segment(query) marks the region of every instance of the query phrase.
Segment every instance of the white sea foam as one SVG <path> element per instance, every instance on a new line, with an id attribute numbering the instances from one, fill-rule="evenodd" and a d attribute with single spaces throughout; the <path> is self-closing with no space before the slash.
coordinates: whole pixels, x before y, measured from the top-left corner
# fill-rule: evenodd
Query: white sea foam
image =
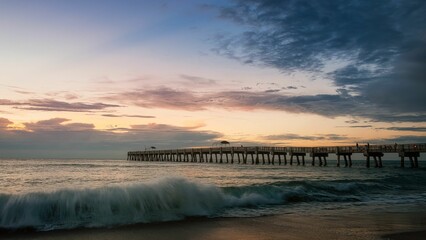
<path id="1" fill-rule="evenodd" d="M 154 182 L 86 189 L 63 189 L 52 192 L 41 192 L 18 194 L 0 194 L 0 228 L 7 229 L 32 228 L 43 231 L 47 230 L 82 227 L 96 227 L 128 224 L 179 220 L 191 216 L 217 216 L 227 208 L 254 207 L 301 202 L 324 201 L 329 202 L 350 201 L 361 201 L 359 197 L 364 187 L 362 183 L 357 184 L 337 182 L 295 182 L 226 188 L 221 188 L 213 185 L 203 184 L 183 178 L 162 178 Z"/>

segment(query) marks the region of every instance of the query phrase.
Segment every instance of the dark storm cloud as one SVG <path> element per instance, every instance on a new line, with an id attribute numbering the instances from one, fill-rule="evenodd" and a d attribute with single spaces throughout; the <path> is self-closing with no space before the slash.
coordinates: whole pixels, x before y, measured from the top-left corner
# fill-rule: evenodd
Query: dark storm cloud
<path id="1" fill-rule="evenodd" d="M 10 106 L 14 107 L 18 109 L 30 110 L 41 111 L 56 111 L 79 112 L 87 112 L 99 110 L 103 110 L 107 108 L 120 107 L 119 105 L 108 104 L 100 103 L 93 103 L 71 102 L 73 103 L 67 102 L 59 101 L 51 99 L 31 99 L 23 101 L 13 101 L 5 99 L 0 99 L 0 105 Z"/>
<path id="2" fill-rule="evenodd" d="M 328 60 L 346 61 L 347 65 L 325 74 L 331 78 L 336 86 L 346 89 L 363 99 L 367 103 L 399 115 L 425 115 L 426 111 L 426 83 L 425 79 L 426 73 L 426 1 L 420 0 L 404 1 L 400 0 L 390 1 L 379 0 L 375 1 L 335 0 L 328 1 L 314 0 L 235 0 L 231 5 L 220 9 L 220 15 L 223 19 L 231 21 L 246 27 L 242 33 L 217 36 L 217 53 L 239 60 L 244 63 L 265 65 L 279 69 L 284 72 L 303 71 L 322 72 Z M 379 112 L 375 119 L 382 119 L 381 115 L 392 115 Z M 354 115 L 365 115 L 362 111 Z"/>
<path id="3" fill-rule="evenodd" d="M 228 38 L 226 44 L 219 51 L 225 50 L 227 54 L 232 55 L 245 61 L 259 62 L 285 69 L 306 69 L 315 70 L 323 66 L 323 60 L 328 58 L 342 55 L 355 58 L 361 61 L 371 63 L 387 63 L 394 50 L 392 48 L 402 40 L 403 36 L 397 27 L 395 18 L 414 7 L 419 7 L 413 3 L 405 8 L 409 9 L 399 10 L 401 4 L 385 1 L 368 1 L 334 0 L 330 1 L 284 0 L 237 0 L 233 6 L 221 9 L 221 17 L 243 24 L 248 27 L 244 33 L 234 38 Z M 245 56 L 237 53 L 233 44 L 239 43 L 243 50 L 248 50 Z"/>
<path id="4" fill-rule="evenodd" d="M 375 79 L 371 76 L 373 74 L 372 71 L 365 69 L 360 69 L 356 67 L 358 66 L 352 65 L 348 65 L 350 66 L 343 67 L 334 71 L 335 72 L 329 73 L 329 76 L 333 79 L 336 86 L 343 87 L 350 85 L 362 85 L 366 83 L 370 82 Z M 378 73 L 376 79 L 378 79 L 380 75 Z"/>
<path id="5" fill-rule="evenodd" d="M 127 151 L 132 150 L 141 150 L 146 146 L 155 146 L 158 148 L 177 148 L 193 146 L 209 146 L 218 138 L 222 137 L 222 134 L 216 132 L 197 130 L 196 127 L 182 127 L 163 124 L 154 124 L 136 125 L 129 128 L 102 130 L 95 129 L 94 124 L 80 123 L 70 123 L 68 119 L 60 118 L 56 118 L 34 122 L 24 123 L 25 130 L 17 130 L 6 128 L 9 125 L 14 123 L 9 120 L 4 118 L 0 118 L 0 151 L 3 157 L 81 157 L 104 158 L 125 158 Z"/>

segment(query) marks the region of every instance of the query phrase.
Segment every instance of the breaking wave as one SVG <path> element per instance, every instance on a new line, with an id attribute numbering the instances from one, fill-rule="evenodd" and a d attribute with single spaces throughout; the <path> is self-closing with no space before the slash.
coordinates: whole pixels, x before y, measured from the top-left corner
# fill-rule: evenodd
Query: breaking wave
<path id="1" fill-rule="evenodd" d="M 41 231 L 46 231 L 56 229 L 67 229 L 81 227 L 96 227 L 178 220 L 193 216 L 220 216 L 220 213 L 230 208 L 254 208 L 267 205 L 280 205 L 301 202 L 321 201 L 342 202 L 362 201 L 363 192 L 367 189 L 374 189 L 377 184 L 369 182 L 364 183 L 342 182 L 286 182 L 270 184 L 239 187 L 228 187 L 222 188 L 212 185 L 202 184 L 182 178 L 164 178 L 154 182 L 135 184 L 123 186 L 114 186 L 92 189 L 63 189 L 52 192 L 40 192 L 21 194 L 0 194 L 0 228 L 9 230 L 14 229 L 29 228 Z M 384 186 L 376 186 L 380 188 Z"/>

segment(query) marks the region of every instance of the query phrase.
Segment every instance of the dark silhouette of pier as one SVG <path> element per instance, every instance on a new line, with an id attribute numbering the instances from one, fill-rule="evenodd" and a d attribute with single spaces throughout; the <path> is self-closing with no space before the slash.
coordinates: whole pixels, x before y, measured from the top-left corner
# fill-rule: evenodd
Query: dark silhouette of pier
<path id="1" fill-rule="evenodd" d="M 382 157 L 387 153 L 398 153 L 401 160 L 399 165 L 405 168 L 405 158 L 408 157 L 411 168 L 419 168 L 418 160 L 421 152 L 426 152 L 426 144 L 398 144 L 393 144 L 372 145 L 368 144 L 364 145 L 323 147 L 270 147 L 266 146 L 234 147 L 212 147 L 190 148 L 166 150 L 129 151 L 127 155 L 127 160 L 138 161 L 158 161 L 181 162 L 195 162 L 239 164 L 280 164 L 300 165 L 305 166 L 307 164 L 306 158 L 308 154 L 311 159 L 310 165 L 327 166 L 327 157 L 331 154 L 336 154 L 337 158 L 337 167 L 343 166 L 348 167 L 352 167 L 352 154 L 357 153 L 362 153 L 365 158 L 365 165 L 368 169 L 372 158 L 374 161 L 374 165 L 377 169 L 383 167 Z"/>

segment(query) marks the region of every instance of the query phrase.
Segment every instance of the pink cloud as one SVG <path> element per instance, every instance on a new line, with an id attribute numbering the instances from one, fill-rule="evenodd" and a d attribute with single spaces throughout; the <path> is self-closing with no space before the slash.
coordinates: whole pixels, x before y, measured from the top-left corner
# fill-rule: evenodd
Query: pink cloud
<path id="1" fill-rule="evenodd" d="M 14 123 L 9 120 L 5 118 L 0 118 L 0 129 L 7 128 L 8 126 L 9 125 Z"/>
<path id="2" fill-rule="evenodd" d="M 61 118 L 53 118 L 53 119 L 38 121 L 39 122 L 24 123 L 26 130 L 35 131 L 82 131 L 93 130 L 95 126 L 93 124 L 79 123 L 71 123 L 65 124 L 65 122 L 70 121 L 69 119 Z"/>

